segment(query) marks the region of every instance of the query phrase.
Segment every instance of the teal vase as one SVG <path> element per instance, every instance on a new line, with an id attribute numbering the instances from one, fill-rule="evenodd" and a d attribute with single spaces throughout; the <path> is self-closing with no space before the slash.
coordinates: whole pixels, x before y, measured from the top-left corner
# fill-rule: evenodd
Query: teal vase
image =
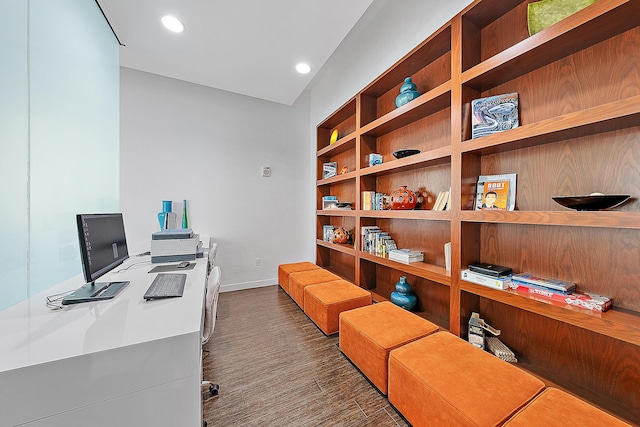
<path id="1" fill-rule="evenodd" d="M 399 281 L 396 284 L 396 291 L 391 293 L 391 302 L 409 311 L 415 307 L 417 303 L 417 297 L 411 293 L 411 286 L 407 282 L 405 276 L 401 276 Z"/>
<path id="2" fill-rule="evenodd" d="M 395 102 L 396 107 L 400 107 L 404 105 L 414 99 L 418 98 L 421 94 L 415 89 L 417 89 L 416 85 L 413 83 L 410 77 L 407 77 L 403 83 L 400 88 L 400 94 L 396 97 Z"/>
<path id="3" fill-rule="evenodd" d="M 183 211 L 182 224 L 182 228 L 184 229 L 188 228 L 187 206 L 187 201 L 185 200 L 183 200 Z"/>

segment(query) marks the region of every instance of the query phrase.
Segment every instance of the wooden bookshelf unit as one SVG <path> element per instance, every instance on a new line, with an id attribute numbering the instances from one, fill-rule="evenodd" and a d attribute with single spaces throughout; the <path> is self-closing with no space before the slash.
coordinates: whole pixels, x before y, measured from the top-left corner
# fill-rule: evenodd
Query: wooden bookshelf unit
<path id="1" fill-rule="evenodd" d="M 465 338 L 467 321 L 474 310 L 503 333 L 499 338 L 517 354 L 519 366 L 631 423 L 640 421 L 640 201 L 640 3 L 632 0 L 601 0 L 529 38 L 527 30 L 527 0 L 478 0 L 470 5 L 317 126 L 317 264 L 373 292 L 375 300 L 387 300 L 400 276 L 405 275 L 418 298 L 416 313 Z M 475 261 L 511 266 L 515 272 L 529 272 L 576 282 L 580 290 L 612 297 L 614 308 L 605 314 L 555 306 L 508 291 L 495 290 L 460 280 L 460 270 Z M 468 107 L 472 99 L 513 92 L 519 93 L 519 128 L 475 139 L 470 137 Z M 505 212 L 472 210 L 478 175 L 517 173 L 516 211 Z M 423 251 L 425 261 L 407 265 L 361 251 L 360 227 L 375 225 L 390 233 L 400 247 Z M 361 209 L 361 193 L 366 190 L 389 194 L 402 185 L 429 195 L 428 201 L 409 211 L 374 211 Z M 594 193 L 633 195 L 627 203 L 609 211 L 585 212 L 571 211 L 556 204 L 551 197 Z M 323 241 L 323 225 L 342 226 L 353 232 L 353 244 L 339 245 Z M 394 102 L 405 77 L 411 77 L 422 96 L 396 109 Z M 322 197 L 332 195 L 354 204 L 352 211 L 322 210 Z M 452 189 L 451 211 L 430 211 L 436 194 Z M 349 173 L 322 180 L 322 164 L 337 161 L 339 170 L 347 165 Z M 445 271 L 443 245 L 452 241 L 452 274 Z M 420 154 L 396 160 L 392 154 L 395 150 L 417 148 Z M 372 153 L 382 154 L 383 163 L 369 168 L 365 158 Z M 336 128 L 340 139 L 330 145 L 330 134 Z"/>

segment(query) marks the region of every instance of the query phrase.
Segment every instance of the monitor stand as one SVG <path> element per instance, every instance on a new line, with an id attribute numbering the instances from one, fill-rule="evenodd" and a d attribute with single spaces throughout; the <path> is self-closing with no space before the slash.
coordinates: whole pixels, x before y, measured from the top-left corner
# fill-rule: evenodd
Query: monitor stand
<path id="1" fill-rule="evenodd" d="M 95 282 L 87 283 L 66 297 L 62 301 L 62 305 L 67 305 L 86 302 L 105 300 L 114 298 L 129 282 L 127 281 L 121 281 L 117 282 L 101 282 L 97 283 Z"/>

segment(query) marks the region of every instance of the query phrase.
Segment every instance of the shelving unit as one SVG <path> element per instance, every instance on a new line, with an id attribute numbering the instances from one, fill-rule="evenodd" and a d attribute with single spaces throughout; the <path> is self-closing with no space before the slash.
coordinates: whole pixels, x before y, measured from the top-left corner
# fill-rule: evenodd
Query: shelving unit
<path id="1" fill-rule="evenodd" d="M 318 126 L 317 137 L 318 178 L 317 185 L 317 263 L 371 291 L 376 301 L 387 300 L 400 276 L 405 274 L 419 299 L 416 313 L 465 338 L 470 313 L 478 310 L 484 319 L 503 331 L 501 339 L 517 353 L 522 368 L 632 423 L 640 420 L 640 206 L 640 71 L 640 2 L 629 0 L 601 0 L 529 38 L 525 13 L 530 0 L 477 0 L 428 38 Z M 500 291 L 461 281 L 459 271 L 475 260 L 511 266 L 516 272 L 531 272 L 576 282 L 580 290 L 610 296 L 615 307 L 606 314 L 555 306 L 509 291 Z M 520 128 L 470 140 L 468 107 L 472 99 L 512 92 L 519 93 Z M 474 211 L 475 182 L 480 174 L 517 173 L 516 212 Z M 400 246 L 424 251 L 426 262 L 407 265 L 361 251 L 359 239 L 361 226 L 376 225 L 389 232 Z M 363 191 L 390 193 L 403 184 L 428 196 L 427 202 L 410 211 L 362 211 L 360 196 Z M 576 212 L 561 208 L 551 197 L 596 192 L 634 195 L 629 202 L 608 212 Z M 354 244 L 338 245 L 322 241 L 322 225 L 342 226 L 353 231 Z M 405 77 L 411 77 L 423 95 L 397 109 L 393 102 Z M 320 199 L 328 194 L 354 203 L 354 211 L 322 211 Z M 452 189 L 452 210 L 443 212 L 430 210 L 437 193 Z M 348 174 L 321 180 L 322 164 L 329 161 L 348 166 Z M 452 241 L 452 274 L 444 271 L 443 244 Z M 393 151 L 417 147 L 422 153 L 396 160 Z M 373 152 L 383 155 L 383 163 L 369 168 L 365 157 Z M 329 146 L 332 130 L 339 129 L 340 140 Z"/>

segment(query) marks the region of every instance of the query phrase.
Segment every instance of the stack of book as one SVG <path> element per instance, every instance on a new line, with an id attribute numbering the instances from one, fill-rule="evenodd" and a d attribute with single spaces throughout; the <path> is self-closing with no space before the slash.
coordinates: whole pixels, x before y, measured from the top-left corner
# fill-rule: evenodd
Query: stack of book
<path id="1" fill-rule="evenodd" d="M 390 209 L 390 196 L 386 194 L 382 193 L 377 193 L 374 191 L 362 191 L 362 210 L 386 210 Z"/>
<path id="2" fill-rule="evenodd" d="M 469 282 L 501 290 L 511 289 L 522 295 L 545 303 L 564 307 L 573 306 L 604 313 L 612 307 L 612 298 L 591 293 L 578 291 L 575 283 L 541 276 L 528 273 L 511 274 L 511 268 L 490 265 L 477 263 L 469 265 L 468 269 L 462 271 L 461 278 Z"/>
<path id="3" fill-rule="evenodd" d="M 539 301 L 551 304 L 562 306 L 570 305 L 588 309 L 593 311 L 604 312 L 610 309 L 612 305 L 611 299 L 605 296 L 577 291 L 575 283 L 541 276 L 528 273 L 512 275 L 510 287 L 520 293 L 525 294 Z"/>
<path id="4" fill-rule="evenodd" d="M 422 252 L 405 249 L 396 249 L 389 251 L 389 256 L 387 257 L 391 260 L 407 264 L 418 262 L 422 262 L 424 260 L 424 256 Z"/>
<path id="5" fill-rule="evenodd" d="M 387 255 L 392 250 L 397 248 L 395 241 L 391 237 L 389 233 L 383 231 L 377 226 L 363 226 L 361 229 L 361 247 L 363 252 L 383 256 Z"/>

